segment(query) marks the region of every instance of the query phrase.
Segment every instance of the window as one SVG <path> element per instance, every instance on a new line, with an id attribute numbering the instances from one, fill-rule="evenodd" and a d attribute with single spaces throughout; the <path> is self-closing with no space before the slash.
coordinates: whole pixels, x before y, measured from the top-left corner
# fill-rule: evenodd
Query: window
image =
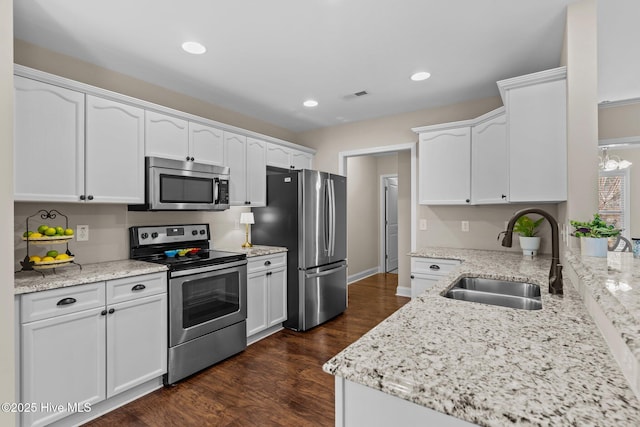
<path id="1" fill-rule="evenodd" d="M 618 227 L 623 229 L 622 236 L 629 238 L 629 228 L 630 208 L 628 187 L 629 179 L 629 168 L 623 170 L 607 171 L 600 171 L 599 176 L 599 188 L 598 197 L 599 201 L 598 212 L 605 221 Z"/>

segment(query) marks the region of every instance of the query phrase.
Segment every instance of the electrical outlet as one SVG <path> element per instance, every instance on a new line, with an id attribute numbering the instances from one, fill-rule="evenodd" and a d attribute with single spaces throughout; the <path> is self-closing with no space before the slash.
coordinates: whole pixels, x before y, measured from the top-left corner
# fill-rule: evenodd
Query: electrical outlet
<path id="1" fill-rule="evenodd" d="M 427 230 L 427 220 L 425 219 L 420 219 L 419 224 L 419 229 L 423 231 L 426 230 Z"/>
<path id="2" fill-rule="evenodd" d="M 461 231 L 466 232 L 470 231 L 469 230 L 469 221 L 462 221 L 461 224 Z"/>
<path id="3" fill-rule="evenodd" d="M 89 226 L 87 225 L 77 225 L 76 234 L 76 240 L 79 241 L 88 241 L 89 239 Z"/>

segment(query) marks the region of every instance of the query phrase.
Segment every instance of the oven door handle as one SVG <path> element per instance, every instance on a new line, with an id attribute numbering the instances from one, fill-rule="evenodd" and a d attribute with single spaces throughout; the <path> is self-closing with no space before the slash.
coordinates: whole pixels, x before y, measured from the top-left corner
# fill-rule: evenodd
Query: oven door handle
<path id="1" fill-rule="evenodd" d="M 246 260 L 240 260 L 242 261 L 231 262 L 219 264 L 212 266 L 208 266 L 190 269 L 184 270 L 174 271 L 170 273 L 170 278 L 174 278 L 188 276 L 197 274 L 217 271 L 236 267 L 248 264 Z"/>

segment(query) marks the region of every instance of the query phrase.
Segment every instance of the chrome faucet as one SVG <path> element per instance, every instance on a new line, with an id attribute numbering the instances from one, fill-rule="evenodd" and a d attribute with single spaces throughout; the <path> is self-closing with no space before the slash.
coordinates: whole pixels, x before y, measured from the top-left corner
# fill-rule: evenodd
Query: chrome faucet
<path id="1" fill-rule="evenodd" d="M 563 287 L 562 266 L 559 262 L 559 237 L 558 224 L 554 217 L 545 211 L 537 208 L 527 208 L 516 212 L 509 221 L 505 233 L 504 237 L 501 243 L 504 247 L 512 247 L 512 235 L 514 226 L 518 218 L 527 214 L 538 214 L 544 217 L 550 223 L 552 234 L 552 261 L 549 276 L 549 293 L 554 294 L 563 295 Z"/>

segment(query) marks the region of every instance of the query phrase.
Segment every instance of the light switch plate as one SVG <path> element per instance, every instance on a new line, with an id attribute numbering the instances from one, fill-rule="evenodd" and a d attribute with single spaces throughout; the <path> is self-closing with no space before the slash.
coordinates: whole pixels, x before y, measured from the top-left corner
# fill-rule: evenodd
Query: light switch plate
<path id="1" fill-rule="evenodd" d="M 470 231 L 469 230 L 469 221 L 462 221 L 461 224 L 461 231 L 466 232 Z"/>
<path id="2" fill-rule="evenodd" d="M 88 241 L 89 239 L 89 226 L 87 225 L 77 225 L 76 234 L 76 240 L 79 241 Z"/>
<path id="3" fill-rule="evenodd" d="M 420 219 L 419 224 L 419 229 L 423 231 L 426 230 L 427 230 L 427 220 L 425 219 Z"/>

